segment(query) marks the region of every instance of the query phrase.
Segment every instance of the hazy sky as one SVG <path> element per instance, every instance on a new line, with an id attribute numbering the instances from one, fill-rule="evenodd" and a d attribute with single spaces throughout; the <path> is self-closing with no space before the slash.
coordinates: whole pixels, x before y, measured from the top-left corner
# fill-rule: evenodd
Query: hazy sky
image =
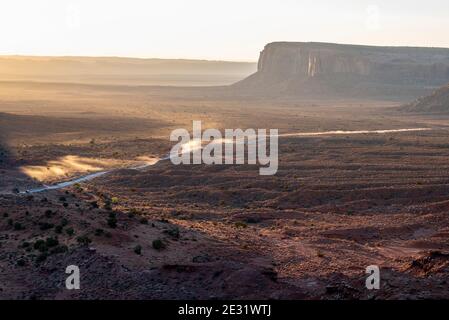
<path id="1" fill-rule="evenodd" d="M 174 58 L 193 58 L 255 61 L 265 44 L 274 41 L 310 41 L 386 45 L 434 46 L 449 47 L 449 0 L 443 0 L 348 0 L 344 1 L 330 0 L 118 0 L 0 0 L 0 54 L 120 56 Z"/>

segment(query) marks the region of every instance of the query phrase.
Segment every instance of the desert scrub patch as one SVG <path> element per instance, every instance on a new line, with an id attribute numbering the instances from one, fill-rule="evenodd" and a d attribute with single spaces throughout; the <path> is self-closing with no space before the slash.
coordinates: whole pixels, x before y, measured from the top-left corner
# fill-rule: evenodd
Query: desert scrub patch
<path id="1" fill-rule="evenodd" d="M 180 237 L 180 232 L 178 227 L 175 227 L 168 230 L 166 230 L 163 232 L 167 234 L 171 237 L 175 239 L 179 239 Z"/>
<path id="2" fill-rule="evenodd" d="M 111 211 L 112 209 L 112 205 L 110 201 L 106 201 L 104 204 L 103 208 L 108 211 Z"/>
<path id="3" fill-rule="evenodd" d="M 112 197 L 111 199 L 111 203 L 114 205 L 119 204 L 119 202 L 120 202 L 118 197 Z"/>
<path id="4" fill-rule="evenodd" d="M 55 228 L 55 233 L 60 234 L 61 234 L 63 230 L 63 226 L 59 225 L 58 224 Z"/>
<path id="5" fill-rule="evenodd" d="M 256 224 L 260 222 L 261 220 L 259 218 L 255 217 L 247 217 L 245 220 L 246 223 L 251 224 Z"/>
<path id="6" fill-rule="evenodd" d="M 99 207 L 98 202 L 96 201 L 92 201 L 90 204 L 91 208 L 94 209 L 98 209 Z"/>
<path id="7" fill-rule="evenodd" d="M 70 236 L 73 236 L 75 232 L 73 228 L 70 227 L 66 229 L 66 234 Z"/>
<path id="8" fill-rule="evenodd" d="M 48 248 L 54 247 L 59 245 L 59 241 L 58 238 L 54 238 L 50 237 L 48 238 L 47 238 L 45 243 Z"/>
<path id="9" fill-rule="evenodd" d="M 61 221 L 60 225 L 63 227 L 67 226 L 69 222 L 66 218 L 62 218 Z"/>
<path id="10" fill-rule="evenodd" d="M 131 210 L 130 208 L 129 214 L 136 215 L 140 215 L 141 213 L 138 209 L 134 208 L 132 208 Z"/>
<path id="11" fill-rule="evenodd" d="M 141 255 L 142 251 L 142 246 L 140 245 L 136 245 L 134 248 L 134 253 L 138 254 L 136 255 Z"/>
<path id="12" fill-rule="evenodd" d="M 24 249 L 29 248 L 31 245 L 29 242 L 25 241 L 18 247 L 20 247 Z"/>
<path id="13" fill-rule="evenodd" d="M 83 235 L 85 236 L 81 236 L 77 237 L 77 241 L 80 245 L 85 246 L 89 245 L 92 241 L 87 235 Z"/>
<path id="14" fill-rule="evenodd" d="M 21 224 L 22 223 L 16 222 L 14 224 L 14 230 L 18 231 L 23 230 L 26 228 Z"/>
<path id="15" fill-rule="evenodd" d="M 112 213 L 109 213 L 109 218 L 108 216 L 107 222 L 108 226 L 112 228 L 116 228 L 117 226 L 117 221 L 116 214 L 114 212 L 110 212 Z"/>
<path id="16" fill-rule="evenodd" d="M 164 249 L 166 248 L 166 244 L 160 239 L 157 239 L 152 242 L 152 246 L 154 249 L 159 251 Z"/>
<path id="17" fill-rule="evenodd" d="M 43 262 L 47 259 L 48 255 L 48 253 L 47 252 L 43 252 L 36 257 L 36 262 L 38 263 Z"/>
<path id="18" fill-rule="evenodd" d="M 48 251 L 48 247 L 45 240 L 40 239 L 36 241 L 35 241 L 33 245 L 33 247 L 34 249 L 39 251 L 43 253 Z"/>
<path id="19" fill-rule="evenodd" d="M 21 259 L 18 259 L 16 264 L 18 265 L 16 266 L 22 267 L 26 265 L 26 261 L 22 258 L 20 258 Z"/>
<path id="20" fill-rule="evenodd" d="M 147 225 L 148 223 L 148 219 L 146 218 L 142 218 L 138 221 L 142 224 L 143 224 Z"/>
<path id="21" fill-rule="evenodd" d="M 45 211 L 45 214 L 44 212 L 45 217 L 50 218 L 56 214 L 57 213 L 52 211 L 52 210 L 49 209 Z"/>
<path id="22" fill-rule="evenodd" d="M 54 248 L 49 252 L 52 254 L 57 254 L 64 253 L 68 251 L 68 247 L 65 245 L 58 245 L 58 246 Z"/>
<path id="23" fill-rule="evenodd" d="M 248 227 L 246 223 L 244 222 L 238 221 L 240 222 L 237 222 L 233 225 L 237 228 L 241 228 L 243 229 Z"/>
<path id="24" fill-rule="evenodd" d="M 46 222 L 40 222 L 39 225 L 41 231 L 43 231 L 51 229 L 54 227 L 54 224 Z"/>
<path id="25" fill-rule="evenodd" d="M 80 192 L 84 191 L 83 190 L 83 189 L 79 183 L 75 183 L 77 184 L 74 184 L 74 187 L 75 191 Z"/>

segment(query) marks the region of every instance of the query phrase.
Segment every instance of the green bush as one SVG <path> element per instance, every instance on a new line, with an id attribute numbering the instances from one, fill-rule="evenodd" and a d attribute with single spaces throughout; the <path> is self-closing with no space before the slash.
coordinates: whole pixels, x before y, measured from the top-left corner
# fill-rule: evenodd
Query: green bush
<path id="1" fill-rule="evenodd" d="M 60 245 L 52 249 L 50 253 L 53 254 L 55 254 L 64 253 L 68 251 L 68 247 L 65 245 Z"/>
<path id="2" fill-rule="evenodd" d="M 139 245 L 137 245 L 136 247 L 135 245 L 134 251 L 137 255 L 141 255 L 142 249 L 143 248 Z"/>
<path id="3" fill-rule="evenodd" d="M 23 259 L 19 259 L 17 262 L 17 266 L 22 267 L 26 265 L 26 261 Z"/>
<path id="4" fill-rule="evenodd" d="M 74 235 L 75 232 L 73 228 L 70 227 L 66 229 L 66 231 L 67 235 L 71 236 Z"/>
<path id="5" fill-rule="evenodd" d="M 68 220 L 65 218 L 64 217 L 61 221 L 61 226 L 64 227 L 68 225 Z"/>
<path id="6" fill-rule="evenodd" d="M 86 246 L 88 245 L 93 241 L 86 235 L 82 236 L 77 237 L 77 242 L 81 245 Z"/>
<path id="7" fill-rule="evenodd" d="M 40 230 L 44 231 L 47 230 L 48 230 L 54 227 L 54 224 L 46 222 L 41 222 L 40 224 L 39 222 Z"/>
<path id="8" fill-rule="evenodd" d="M 21 223 L 17 222 L 15 223 L 14 224 L 14 230 L 24 230 L 25 228 Z"/>
<path id="9" fill-rule="evenodd" d="M 117 226 L 117 219 L 115 218 L 109 218 L 107 221 L 108 226 L 112 228 L 116 228 Z"/>
<path id="10" fill-rule="evenodd" d="M 63 226 L 59 225 L 55 227 L 55 233 L 60 234 L 61 234 L 63 230 Z"/>
<path id="11" fill-rule="evenodd" d="M 47 245 L 45 241 L 40 239 L 41 240 L 37 240 L 33 245 L 33 248 L 41 252 L 47 252 L 48 250 L 48 249 Z"/>
<path id="12" fill-rule="evenodd" d="M 243 222 L 236 222 L 235 225 L 236 228 L 247 228 L 247 224 Z"/>
<path id="13" fill-rule="evenodd" d="M 58 239 L 57 238 L 53 238 L 49 237 L 48 239 L 47 237 L 45 244 L 46 242 L 46 246 L 50 248 L 50 247 L 54 247 L 58 245 L 59 243 Z"/>
<path id="14" fill-rule="evenodd" d="M 43 252 L 37 256 L 36 261 L 37 262 L 39 263 L 45 261 L 47 259 L 48 255 L 46 252 Z"/>
<path id="15" fill-rule="evenodd" d="M 164 231 L 166 233 L 170 236 L 174 238 L 175 239 L 179 239 L 180 235 L 180 232 L 178 228 L 177 227 Z"/>
<path id="16" fill-rule="evenodd" d="M 162 240 L 158 239 L 152 242 L 152 247 L 157 250 L 158 250 L 158 251 L 166 248 L 166 246 L 164 242 Z"/>

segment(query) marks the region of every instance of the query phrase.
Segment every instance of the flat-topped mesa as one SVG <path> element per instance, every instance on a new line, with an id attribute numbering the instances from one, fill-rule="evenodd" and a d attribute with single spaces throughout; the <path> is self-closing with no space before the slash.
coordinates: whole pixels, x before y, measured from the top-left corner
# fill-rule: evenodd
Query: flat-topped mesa
<path id="1" fill-rule="evenodd" d="M 416 82 L 425 81 L 437 84 L 441 84 L 449 81 L 449 49 L 437 48 L 391 47 L 382 47 L 317 43 L 295 43 L 280 42 L 268 44 L 261 53 L 258 65 L 258 71 L 262 72 L 287 74 L 314 77 L 319 75 L 348 74 L 363 76 L 372 76 L 374 80 L 383 79 L 392 80 L 397 79 L 408 82 L 414 78 Z"/>
<path id="2" fill-rule="evenodd" d="M 399 93 L 405 93 L 418 96 L 430 88 L 436 87 L 449 82 L 449 49 L 441 48 L 395 47 L 384 47 L 334 44 L 326 43 L 303 43 L 275 42 L 266 45 L 260 55 L 257 72 L 237 85 L 242 87 L 266 90 L 294 91 L 300 94 L 304 89 L 308 93 L 316 92 L 331 93 L 334 89 L 338 89 L 340 96 L 349 93 L 346 89 L 357 87 L 361 91 L 368 90 L 378 95 L 392 90 L 386 86 L 402 87 Z M 416 94 L 411 92 L 417 90 Z"/>

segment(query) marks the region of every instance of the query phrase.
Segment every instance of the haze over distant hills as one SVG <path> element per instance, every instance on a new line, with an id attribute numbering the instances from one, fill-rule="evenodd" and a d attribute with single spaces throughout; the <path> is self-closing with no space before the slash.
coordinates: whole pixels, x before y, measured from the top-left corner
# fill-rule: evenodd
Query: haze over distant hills
<path id="1" fill-rule="evenodd" d="M 149 59 L 106 57 L 45 57 L 23 56 L 0 56 L 0 80 L 64 82 L 101 84 L 140 85 L 206 86 L 231 84 L 242 79 L 256 71 L 256 64 L 249 62 L 237 62 L 177 59 Z"/>
<path id="2" fill-rule="evenodd" d="M 289 95 L 305 97 L 415 97 L 428 93 L 435 88 L 449 82 L 449 48 L 387 47 L 383 47 L 352 45 L 344 45 L 328 43 L 301 43 L 275 42 L 267 45 L 261 53 L 258 65 L 258 71 L 246 79 L 236 84 L 237 88 L 261 94 L 278 95 Z"/>

